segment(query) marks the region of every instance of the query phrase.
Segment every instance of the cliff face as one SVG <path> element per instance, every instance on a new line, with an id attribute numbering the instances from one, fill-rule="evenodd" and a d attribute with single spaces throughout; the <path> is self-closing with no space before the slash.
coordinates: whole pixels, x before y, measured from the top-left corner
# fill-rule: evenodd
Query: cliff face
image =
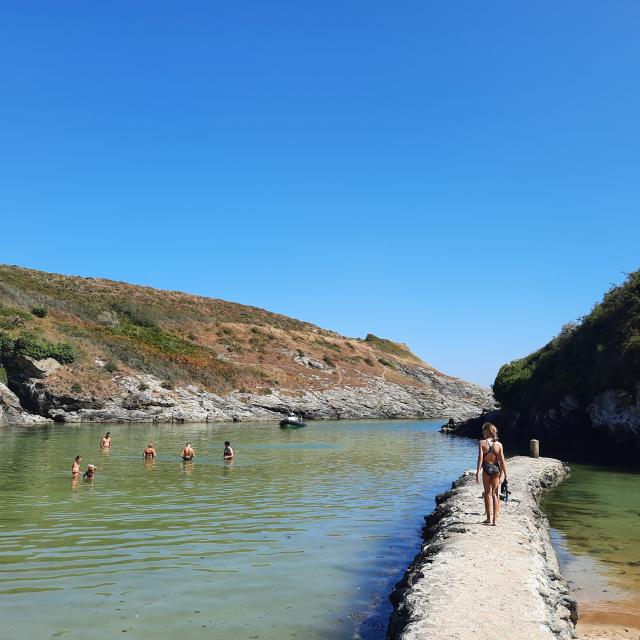
<path id="1" fill-rule="evenodd" d="M 207 298 L 108 281 L 56 275 L 0 265 L 0 382 L 6 381 L 13 406 L 0 405 L 0 423 L 28 421 L 30 414 L 58 421 L 212 421 L 274 419 L 293 409 L 307 418 L 353 418 L 468 417 L 494 405 L 489 389 L 442 374 L 419 359 L 404 345 L 370 335 L 363 339 L 347 338 L 314 325 L 252 307 Z"/>
<path id="2" fill-rule="evenodd" d="M 491 417 L 507 436 L 543 438 L 547 440 L 572 446 L 598 441 L 604 455 L 615 452 L 632 457 L 640 455 L 640 272 L 630 273 L 624 285 L 612 288 L 580 323 L 566 325 L 558 336 L 541 349 L 523 358 L 502 366 L 493 386 L 495 396 L 501 406 L 501 411 Z M 457 433 L 479 437 L 480 419 L 458 427 Z"/>

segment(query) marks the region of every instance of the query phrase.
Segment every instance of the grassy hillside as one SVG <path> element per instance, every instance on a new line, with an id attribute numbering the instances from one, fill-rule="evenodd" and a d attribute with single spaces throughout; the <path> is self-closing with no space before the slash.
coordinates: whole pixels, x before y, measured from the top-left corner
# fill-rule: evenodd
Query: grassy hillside
<path id="1" fill-rule="evenodd" d="M 165 291 L 101 279 L 56 275 L 13 266 L 0 266 L 0 362 L 19 352 L 36 358 L 53 357 L 68 366 L 47 379 L 47 384 L 62 393 L 82 391 L 97 396 L 107 395 L 111 392 L 113 372 L 148 372 L 164 380 L 167 386 L 192 384 L 206 390 L 223 394 L 235 389 L 268 393 L 280 387 L 296 392 L 319 387 L 328 377 L 343 384 L 362 382 L 363 376 L 375 376 L 410 384 L 414 383 L 400 371 L 403 364 L 424 364 L 406 346 L 368 334 L 364 340 L 346 338 L 308 323 L 253 307 L 172 291 Z"/>
<path id="2" fill-rule="evenodd" d="M 613 288 L 606 293 L 602 301 L 594 306 L 593 310 L 578 323 L 565 325 L 561 333 L 540 350 L 504 366 L 500 369 L 493 387 L 495 397 L 505 407 L 515 409 L 531 405 L 542 406 L 551 406 L 567 394 L 586 402 L 596 394 L 607 389 L 623 389 L 633 392 L 640 381 L 640 270 L 628 275 L 624 284 Z"/>

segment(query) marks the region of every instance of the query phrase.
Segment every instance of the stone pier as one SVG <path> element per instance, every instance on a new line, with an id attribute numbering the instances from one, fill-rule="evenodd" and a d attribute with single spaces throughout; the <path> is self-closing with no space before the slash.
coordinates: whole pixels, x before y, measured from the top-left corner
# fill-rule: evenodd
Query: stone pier
<path id="1" fill-rule="evenodd" d="M 559 570 L 557 558 L 550 542 L 547 519 L 537 505 L 543 492 L 568 475 L 568 467 L 557 459 L 514 457 L 507 461 L 509 469 L 510 501 L 502 504 L 500 521 L 496 527 L 483 524 L 484 508 L 481 485 L 475 484 L 475 472 L 465 472 L 452 486 L 451 490 L 437 497 L 437 509 L 426 518 L 425 543 L 391 597 L 395 610 L 389 626 L 388 638 L 395 640 L 562 640 L 575 637 L 574 627 L 577 620 L 577 607 Z"/>

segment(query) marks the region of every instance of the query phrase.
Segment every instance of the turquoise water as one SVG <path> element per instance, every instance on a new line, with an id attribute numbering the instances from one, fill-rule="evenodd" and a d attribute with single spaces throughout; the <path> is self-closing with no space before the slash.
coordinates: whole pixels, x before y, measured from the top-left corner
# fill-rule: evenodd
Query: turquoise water
<path id="1" fill-rule="evenodd" d="M 569 582 L 578 601 L 581 621 L 627 624 L 640 629 L 640 472 L 627 469 L 618 469 L 571 463 L 571 477 L 553 490 L 543 501 L 542 506 L 552 526 L 552 541 L 557 552 L 563 573 Z"/>
<path id="2" fill-rule="evenodd" d="M 418 548 L 423 515 L 433 510 L 433 497 L 475 461 L 475 442 L 441 436 L 436 429 L 442 422 L 403 422 L 313 423 L 305 429 L 284 432 L 272 424 L 204 425 L 59 425 L 35 428 L 2 428 L 0 438 L 2 517 L 0 521 L 0 638 L 93 638 L 133 637 L 138 639 L 213 638 L 383 638 L 390 610 L 386 597 Z M 70 468 L 76 453 L 99 468 L 93 482 L 71 480 Z M 177 454 L 188 439 L 198 453 L 193 463 L 183 463 Z M 150 439 L 159 453 L 157 460 L 145 464 L 140 453 Z M 223 440 L 230 439 L 237 458 L 230 464 L 222 460 Z M 112 451 L 103 453 L 97 445 L 105 430 L 112 431 Z"/>

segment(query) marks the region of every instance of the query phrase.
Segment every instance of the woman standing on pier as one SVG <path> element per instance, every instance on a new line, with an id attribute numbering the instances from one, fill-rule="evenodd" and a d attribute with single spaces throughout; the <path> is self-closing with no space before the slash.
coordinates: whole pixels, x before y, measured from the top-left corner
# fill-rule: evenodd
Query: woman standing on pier
<path id="1" fill-rule="evenodd" d="M 491 423 L 487 422 L 483 426 L 483 439 L 479 441 L 479 446 L 476 477 L 476 482 L 479 483 L 479 476 L 481 468 L 484 490 L 483 496 L 485 504 L 486 517 L 485 524 L 497 525 L 500 507 L 499 489 L 501 477 L 507 478 L 507 468 L 502 444 L 497 441 L 497 428 Z"/>

